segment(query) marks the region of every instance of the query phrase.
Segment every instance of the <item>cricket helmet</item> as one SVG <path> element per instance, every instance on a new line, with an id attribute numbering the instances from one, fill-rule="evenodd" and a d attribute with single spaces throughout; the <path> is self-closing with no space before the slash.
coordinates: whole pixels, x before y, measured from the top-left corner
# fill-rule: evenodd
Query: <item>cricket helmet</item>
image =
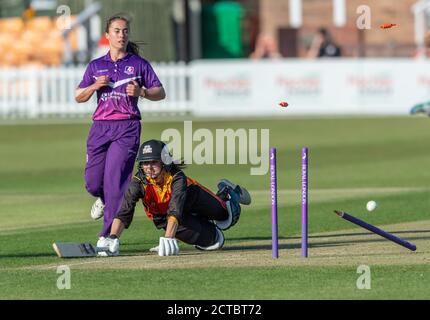
<path id="1" fill-rule="evenodd" d="M 172 162 L 172 157 L 169 152 L 167 145 L 163 142 L 158 140 L 153 139 L 144 142 L 140 147 L 138 153 L 136 161 L 139 165 L 141 162 L 158 160 L 159 161 L 166 165 L 170 165 Z"/>

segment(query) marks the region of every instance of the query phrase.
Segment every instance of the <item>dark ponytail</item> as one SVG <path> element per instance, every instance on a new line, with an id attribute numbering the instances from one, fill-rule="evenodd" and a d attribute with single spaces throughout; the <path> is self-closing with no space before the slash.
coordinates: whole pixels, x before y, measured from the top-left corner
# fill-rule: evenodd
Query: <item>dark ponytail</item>
<path id="1" fill-rule="evenodd" d="M 139 55 L 139 46 L 135 43 L 131 41 L 128 41 L 127 47 L 126 50 L 128 52 L 135 55 Z"/>

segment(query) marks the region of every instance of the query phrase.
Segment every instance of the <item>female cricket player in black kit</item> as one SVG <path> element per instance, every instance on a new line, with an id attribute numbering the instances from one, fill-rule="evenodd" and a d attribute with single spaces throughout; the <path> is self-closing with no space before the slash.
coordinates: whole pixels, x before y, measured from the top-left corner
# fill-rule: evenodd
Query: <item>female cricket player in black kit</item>
<path id="1" fill-rule="evenodd" d="M 226 230 L 236 224 L 239 218 L 241 210 L 240 204 L 251 204 L 251 197 L 245 188 L 236 185 L 225 179 L 221 180 L 218 184 L 218 191 L 216 195 L 195 180 L 185 175 L 182 169 L 183 165 L 174 163 L 165 143 L 158 140 L 148 140 L 141 145 L 138 152 L 137 161 L 138 172 L 133 178 L 123 199 L 122 205 L 113 222 L 110 235 L 107 239 L 108 247 L 101 249 L 100 255 L 110 256 L 119 254 L 119 238 L 124 228 L 128 228 L 133 220 L 136 203 L 142 200 L 146 214 L 153 222 L 157 228 L 166 230 L 164 236 L 159 238 L 159 246 L 153 249 L 161 256 L 177 255 L 179 250 L 176 238 L 201 250 L 218 250 L 224 245 L 224 236 L 222 230 Z"/>

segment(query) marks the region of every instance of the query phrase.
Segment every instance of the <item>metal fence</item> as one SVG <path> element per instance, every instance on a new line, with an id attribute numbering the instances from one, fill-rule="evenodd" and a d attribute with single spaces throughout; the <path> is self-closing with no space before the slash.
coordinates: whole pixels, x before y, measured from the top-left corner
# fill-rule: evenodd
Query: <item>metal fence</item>
<path id="1" fill-rule="evenodd" d="M 279 59 L 254 61 L 242 59 L 194 61 L 188 64 L 174 63 L 152 65 L 163 84 L 168 98 L 156 102 L 140 99 L 139 106 L 143 116 L 168 116 L 172 118 L 183 116 L 221 118 L 225 117 L 323 115 L 407 115 L 414 105 L 428 101 L 430 96 L 430 77 L 426 71 L 430 66 L 430 60 L 424 59 L 343 59 L 324 60 Z M 0 69 L 0 119 L 23 118 L 32 119 L 50 117 L 54 118 L 89 117 L 96 108 L 95 94 L 87 103 L 75 103 L 75 90 L 84 73 L 84 67 L 64 67 L 43 69 Z M 287 101 L 291 105 L 287 112 L 277 106 L 280 101 Z"/>
<path id="2" fill-rule="evenodd" d="M 34 68 L 14 68 L 0 69 L 0 118 L 32 118 L 55 117 L 76 117 L 87 116 L 94 112 L 96 104 L 95 95 L 87 102 L 79 104 L 75 102 L 75 89 L 81 80 L 85 70 L 85 66 L 73 67 L 47 68 L 40 69 Z M 190 107 L 189 80 L 189 70 L 184 63 L 161 63 L 152 65 L 165 88 L 167 97 L 164 101 L 155 102 L 142 100 L 138 103 L 142 113 L 151 113 L 186 114 Z"/>

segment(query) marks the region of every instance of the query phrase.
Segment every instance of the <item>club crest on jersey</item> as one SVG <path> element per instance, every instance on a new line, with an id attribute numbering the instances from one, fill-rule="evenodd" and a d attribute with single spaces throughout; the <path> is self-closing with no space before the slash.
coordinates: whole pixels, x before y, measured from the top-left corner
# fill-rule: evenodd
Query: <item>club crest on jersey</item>
<path id="1" fill-rule="evenodd" d="M 135 69 L 134 68 L 133 66 L 126 66 L 124 72 L 125 74 L 130 75 L 134 74 Z"/>
<path id="2" fill-rule="evenodd" d="M 99 98 L 103 101 L 107 101 L 109 97 L 109 94 L 107 93 L 102 93 L 101 97 Z"/>
<path id="3" fill-rule="evenodd" d="M 148 145 L 144 146 L 143 151 L 142 149 L 142 154 L 152 153 L 152 147 Z"/>

